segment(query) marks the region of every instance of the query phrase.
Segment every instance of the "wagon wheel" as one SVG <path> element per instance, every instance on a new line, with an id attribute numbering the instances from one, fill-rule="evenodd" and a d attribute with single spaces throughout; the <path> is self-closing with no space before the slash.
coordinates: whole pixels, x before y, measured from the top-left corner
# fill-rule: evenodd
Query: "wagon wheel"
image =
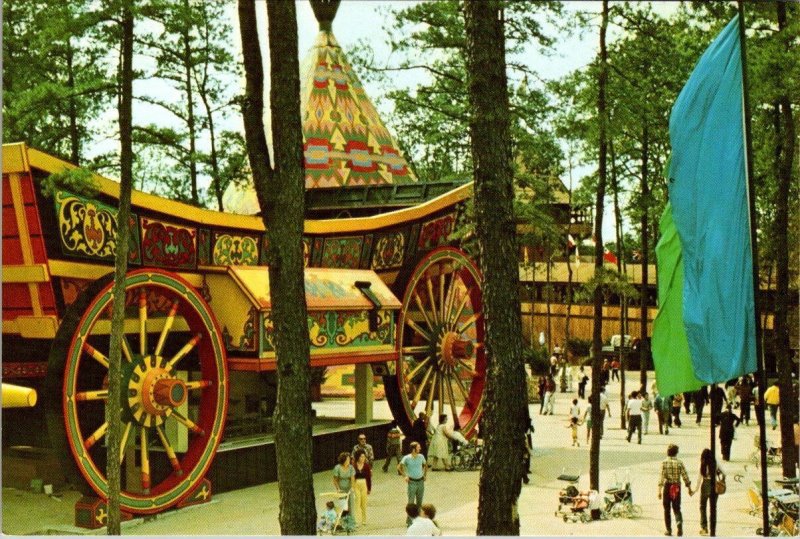
<path id="1" fill-rule="evenodd" d="M 466 437 L 473 433 L 481 414 L 486 371 L 486 357 L 484 343 L 484 320 L 482 310 L 481 278 L 478 269 L 463 251 L 450 247 L 444 247 L 433 251 L 424 257 L 413 271 L 406 287 L 402 308 L 397 325 L 397 342 L 401 352 L 397 361 L 396 374 L 402 406 L 408 421 L 412 421 L 418 412 L 424 410 L 429 418 L 434 410 L 434 403 L 439 404 L 437 413 L 450 415 Z"/>
<path id="2" fill-rule="evenodd" d="M 155 513 L 177 504 L 198 486 L 212 461 L 224 426 L 227 404 L 227 369 L 221 333 L 208 305 L 187 282 L 173 274 L 157 270 L 137 270 L 127 274 L 125 279 L 126 301 L 122 354 L 122 434 L 120 467 L 135 459 L 136 473 L 122 473 L 121 508 L 137 514 Z M 50 408 L 51 412 L 61 413 L 62 421 L 47 420 L 51 429 L 59 423 L 63 441 L 69 447 L 77 469 L 94 492 L 103 499 L 107 498 L 106 430 L 105 409 L 108 405 L 108 366 L 113 274 L 97 281 L 72 305 L 63 320 L 51 350 L 48 374 L 50 387 L 63 376 Z"/>

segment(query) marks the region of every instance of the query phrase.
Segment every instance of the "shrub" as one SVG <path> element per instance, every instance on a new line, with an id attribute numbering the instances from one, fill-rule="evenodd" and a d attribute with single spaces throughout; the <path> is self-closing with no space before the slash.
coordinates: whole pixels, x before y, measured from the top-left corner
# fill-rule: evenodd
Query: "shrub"
<path id="1" fill-rule="evenodd" d="M 538 375 L 547 373 L 550 365 L 549 358 L 546 348 L 538 346 L 533 346 L 535 347 L 523 349 L 523 358 L 525 362 L 529 367 L 533 375 Z"/>

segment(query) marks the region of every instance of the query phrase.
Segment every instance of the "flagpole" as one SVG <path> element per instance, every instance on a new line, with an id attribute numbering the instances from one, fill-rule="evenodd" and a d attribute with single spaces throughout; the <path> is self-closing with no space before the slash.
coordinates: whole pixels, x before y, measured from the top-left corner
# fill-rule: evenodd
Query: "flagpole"
<path id="1" fill-rule="evenodd" d="M 759 301 L 760 286 L 756 228 L 755 195 L 753 181 L 753 160 L 750 105 L 749 101 L 745 30 L 745 17 L 743 0 L 738 0 L 739 30 L 742 70 L 743 104 L 745 136 L 747 187 L 749 206 L 751 246 L 752 255 L 754 298 L 754 312 L 756 336 L 756 355 L 759 398 L 760 406 L 756 406 L 756 414 L 759 428 L 759 446 L 761 467 L 762 527 L 762 536 L 770 536 L 767 473 L 765 410 L 763 396 L 766 389 L 766 378 L 761 347 L 761 333 Z"/>
<path id="2" fill-rule="evenodd" d="M 710 496 L 709 535 L 713 537 L 716 536 L 717 510 L 716 475 L 717 466 L 716 455 L 716 450 L 715 429 L 717 418 L 715 411 L 714 400 L 714 395 L 717 388 L 717 384 L 711 385 L 710 398 L 710 449 L 712 457 L 709 473 L 711 485 Z"/>

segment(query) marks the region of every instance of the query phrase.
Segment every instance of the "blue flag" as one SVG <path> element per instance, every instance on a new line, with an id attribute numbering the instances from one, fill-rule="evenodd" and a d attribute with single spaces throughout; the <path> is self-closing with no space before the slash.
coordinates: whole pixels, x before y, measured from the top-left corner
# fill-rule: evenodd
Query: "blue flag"
<path id="1" fill-rule="evenodd" d="M 669 171 L 669 193 L 673 216 L 683 251 L 684 274 L 683 291 L 683 318 L 695 376 L 706 383 L 722 382 L 756 370 L 756 352 L 752 252 L 750 241 L 750 220 L 746 177 L 741 49 L 736 15 L 704 53 L 674 104 L 670 118 L 671 163 Z"/>

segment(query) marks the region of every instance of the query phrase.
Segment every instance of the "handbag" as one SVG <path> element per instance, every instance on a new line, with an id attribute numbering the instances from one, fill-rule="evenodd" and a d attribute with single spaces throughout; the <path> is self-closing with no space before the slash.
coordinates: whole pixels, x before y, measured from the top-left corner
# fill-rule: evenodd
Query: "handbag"
<path id="1" fill-rule="evenodd" d="M 724 474 L 717 469 L 717 478 L 715 484 L 715 490 L 717 495 L 725 494 L 726 490 L 726 479 Z"/>

